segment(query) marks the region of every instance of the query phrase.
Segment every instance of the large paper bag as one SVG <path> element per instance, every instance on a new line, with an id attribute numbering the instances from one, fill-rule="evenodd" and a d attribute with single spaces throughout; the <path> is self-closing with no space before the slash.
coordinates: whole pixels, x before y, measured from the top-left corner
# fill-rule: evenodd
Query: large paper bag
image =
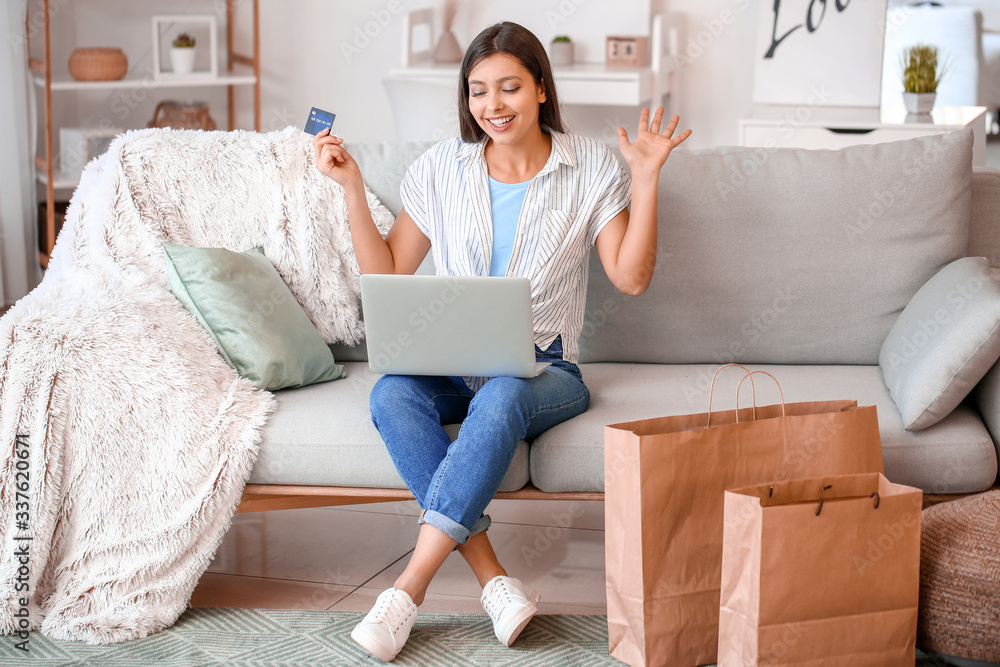
<path id="1" fill-rule="evenodd" d="M 891 483 L 879 474 L 808 479 L 726 491 L 718 667 L 839 664 L 863 667 L 914 666 L 919 592 L 920 531 L 922 492 L 915 488 Z"/>
<path id="2" fill-rule="evenodd" d="M 875 406 L 859 407 L 854 400 L 799 403 L 658 418 L 611 425 L 605 428 L 605 529 L 609 643 L 611 655 L 631 665 L 703 665 L 717 661 L 723 525 L 723 494 L 726 489 L 797 478 L 884 471 Z"/>

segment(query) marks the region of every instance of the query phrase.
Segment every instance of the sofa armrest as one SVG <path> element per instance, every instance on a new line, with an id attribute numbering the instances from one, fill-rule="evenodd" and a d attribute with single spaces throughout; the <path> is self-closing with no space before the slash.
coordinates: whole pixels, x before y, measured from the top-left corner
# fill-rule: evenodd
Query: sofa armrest
<path id="1" fill-rule="evenodd" d="M 980 415 L 990 434 L 998 454 L 998 460 L 1000 460 L 1000 362 L 997 362 L 978 384 L 972 393 L 971 397 L 979 411 Z"/>
<path id="2" fill-rule="evenodd" d="M 982 256 L 987 258 L 991 267 L 1000 267 L 1000 169 L 988 167 L 973 167 L 973 181 L 972 204 L 969 241 L 966 256 Z"/>

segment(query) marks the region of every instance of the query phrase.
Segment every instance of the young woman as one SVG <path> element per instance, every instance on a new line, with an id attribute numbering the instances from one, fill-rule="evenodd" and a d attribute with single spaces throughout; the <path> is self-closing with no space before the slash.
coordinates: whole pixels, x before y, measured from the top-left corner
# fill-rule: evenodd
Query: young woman
<path id="1" fill-rule="evenodd" d="M 483 513 L 505 476 L 518 443 L 586 410 L 590 396 L 576 363 L 585 302 L 589 248 L 595 244 L 605 271 L 619 291 L 638 296 L 649 286 L 656 255 L 658 174 L 672 150 L 690 135 L 690 129 L 675 137 L 676 115 L 660 133 L 663 109 L 657 109 L 650 124 L 648 108 L 641 111 L 635 142 L 619 127 L 619 142 L 631 179 L 602 142 L 565 133 L 549 64 L 543 46 L 533 34 L 517 24 L 504 22 L 483 30 L 470 45 L 462 63 L 459 87 L 460 137 L 435 144 L 409 168 L 400 187 L 404 207 L 384 241 L 369 215 L 360 169 L 338 138 L 322 132 L 314 141 L 318 169 L 343 186 L 347 198 L 353 246 L 362 273 L 413 274 L 430 249 L 440 275 L 526 276 L 530 279 L 537 359 L 552 364 L 533 379 L 382 376 L 371 392 L 372 417 L 402 477 L 422 508 L 417 542 L 407 567 L 351 634 L 360 645 L 385 662 L 393 659 L 406 641 L 433 575 L 456 546 L 483 586 L 482 601 L 500 641 L 509 647 L 535 613 L 539 595 L 500 566 L 486 532 L 491 521 Z M 459 437 L 452 443 L 441 424 L 463 422 Z"/>

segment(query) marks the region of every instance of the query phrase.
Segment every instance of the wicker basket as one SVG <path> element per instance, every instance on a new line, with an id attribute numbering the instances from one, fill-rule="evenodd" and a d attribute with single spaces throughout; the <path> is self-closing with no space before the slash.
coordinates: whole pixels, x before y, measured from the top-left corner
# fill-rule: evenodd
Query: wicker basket
<path id="1" fill-rule="evenodd" d="M 204 102 L 186 102 L 164 101 L 158 104 L 152 120 L 147 126 L 151 128 L 162 127 L 168 127 L 180 129 L 189 129 L 214 130 L 218 127 L 209 114 L 209 108 Z"/>
<path id="2" fill-rule="evenodd" d="M 95 47 L 93 48 L 78 48 L 71 53 L 68 63 L 69 71 L 74 79 L 82 81 L 99 81 L 120 80 L 125 76 L 128 70 L 128 60 L 120 48 Z"/>
<path id="3" fill-rule="evenodd" d="M 1000 549 L 1000 491 L 996 490 L 929 507 L 923 512 L 920 596 L 917 647 L 962 659 L 995 662 L 1000 661 Z"/>

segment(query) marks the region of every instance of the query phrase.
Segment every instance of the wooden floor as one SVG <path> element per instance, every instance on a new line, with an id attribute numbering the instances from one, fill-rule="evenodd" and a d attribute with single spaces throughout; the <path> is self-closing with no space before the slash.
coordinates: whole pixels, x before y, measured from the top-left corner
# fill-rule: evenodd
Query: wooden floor
<path id="1" fill-rule="evenodd" d="M 392 586 L 407 564 L 418 534 L 419 505 L 413 500 L 331 507 L 237 513 L 212 563 L 201 578 L 190 602 L 193 607 L 304 609 L 367 612 L 384 589 Z M 596 501 L 548 500 L 493 500 L 485 512 L 493 518 L 489 536 L 500 560 L 509 573 L 533 587 L 541 596 L 539 611 L 544 614 L 604 615 L 607 611 L 605 568 L 604 502 Z M 420 612 L 483 614 L 480 585 L 457 551 L 448 557 L 433 581 Z"/>

